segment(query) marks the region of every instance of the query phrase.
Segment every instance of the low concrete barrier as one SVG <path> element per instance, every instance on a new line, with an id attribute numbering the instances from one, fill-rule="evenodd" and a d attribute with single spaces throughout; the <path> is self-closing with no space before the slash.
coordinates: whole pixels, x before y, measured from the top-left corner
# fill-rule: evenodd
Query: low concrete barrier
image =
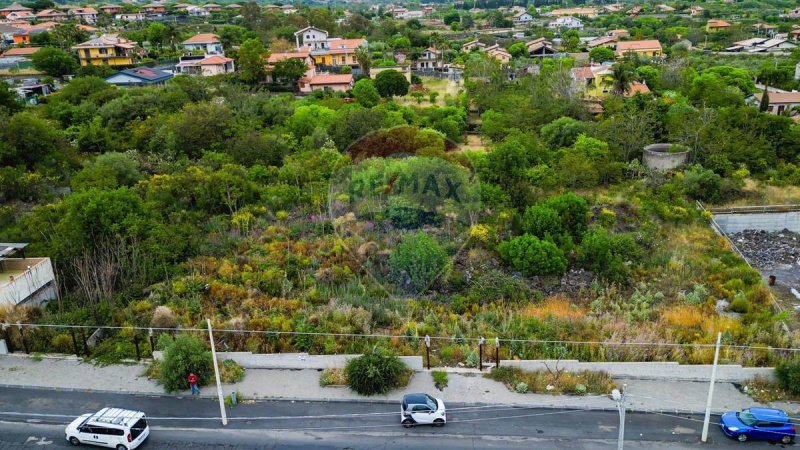
<path id="1" fill-rule="evenodd" d="M 582 362 L 575 360 L 563 360 L 559 361 L 551 360 L 501 360 L 500 367 L 518 367 L 524 370 L 545 370 L 549 367 L 552 371 L 557 367 L 572 372 L 584 370 L 605 371 L 615 378 L 626 378 L 683 381 L 709 381 L 712 369 L 712 365 L 684 365 L 674 362 Z M 774 380 L 774 368 L 743 367 L 738 365 L 719 364 L 717 370 L 717 381 L 726 382 L 740 383 L 759 375 Z"/>
<path id="2" fill-rule="evenodd" d="M 310 355 L 306 353 L 256 354 L 249 352 L 217 352 L 217 357 L 220 361 L 229 359 L 234 361 L 246 369 L 315 369 L 320 370 L 328 368 L 343 368 L 349 359 L 361 356 L 357 354 L 345 355 Z M 413 371 L 423 371 L 423 356 L 400 356 L 401 360 Z M 161 352 L 157 351 L 153 354 L 155 359 L 161 359 Z"/>

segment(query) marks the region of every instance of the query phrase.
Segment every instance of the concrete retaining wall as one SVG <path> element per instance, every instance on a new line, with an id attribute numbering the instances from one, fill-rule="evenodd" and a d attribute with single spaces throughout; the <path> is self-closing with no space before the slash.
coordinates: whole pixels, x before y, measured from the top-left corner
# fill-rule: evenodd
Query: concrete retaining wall
<path id="1" fill-rule="evenodd" d="M 246 369 L 315 369 L 319 370 L 329 368 L 343 368 L 349 359 L 357 357 L 362 355 L 309 355 L 305 353 L 259 354 L 254 354 L 250 352 L 217 352 L 217 357 L 219 361 L 231 359 Z M 401 356 L 400 359 L 413 371 L 423 371 L 423 356 Z M 161 351 L 154 353 L 154 359 L 161 359 Z"/>
<path id="2" fill-rule="evenodd" d="M 683 365 L 673 362 L 580 362 L 576 360 L 561 360 L 558 364 L 558 368 L 563 368 L 571 372 L 583 370 L 605 371 L 615 378 L 656 379 L 675 381 L 709 381 L 712 369 L 712 365 Z M 717 381 L 739 383 L 760 375 L 774 380 L 774 368 L 754 368 L 727 364 L 718 366 L 717 375 Z M 524 370 L 546 370 L 548 366 L 553 371 L 556 367 L 556 361 L 550 360 L 501 360 L 500 366 L 518 367 Z"/>
<path id="3" fill-rule="evenodd" d="M 728 234 L 735 233 L 750 229 L 754 230 L 779 231 L 786 229 L 796 232 L 800 232 L 800 212 L 795 211 L 793 212 L 749 213 L 714 214 L 714 219 L 723 231 Z"/>

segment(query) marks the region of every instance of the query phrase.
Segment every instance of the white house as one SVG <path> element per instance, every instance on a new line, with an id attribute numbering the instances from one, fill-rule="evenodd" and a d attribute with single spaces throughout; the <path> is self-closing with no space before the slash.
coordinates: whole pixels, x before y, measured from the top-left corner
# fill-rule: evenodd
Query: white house
<path id="1" fill-rule="evenodd" d="M 147 18 L 144 13 L 124 13 L 115 15 L 115 20 L 119 21 L 132 22 L 136 22 L 143 21 Z"/>
<path id="2" fill-rule="evenodd" d="M 298 50 L 306 46 L 312 50 L 329 49 L 328 42 L 328 32 L 312 26 L 309 26 L 294 33 L 296 40 L 296 45 Z"/>
<path id="3" fill-rule="evenodd" d="M 562 16 L 553 21 L 548 24 L 548 28 L 553 29 L 566 29 L 583 30 L 583 22 L 578 18 L 570 16 Z"/>
<path id="4" fill-rule="evenodd" d="M 189 16 L 198 17 L 205 17 L 210 16 L 210 12 L 206 8 L 192 5 L 188 5 L 185 10 Z"/>
<path id="5" fill-rule="evenodd" d="M 415 69 L 425 70 L 440 69 L 442 66 L 441 55 L 441 51 L 434 48 L 427 48 L 419 57 L 415 62 Z"/>
<path id="6" fill-rule="evenodd" d="M 512 20 L 514 26 L 525 26 L 529 24 L 533 21 L 533 16 L 526 11 L 521 11 L 513 15 Z"/>
<path id="7" fill-rule="evenodd" d="M 202 51 L 207 55 L 223 55 L 224 53 L 220 39 L 217 35 L 210 33 L 201 33 L 190 38 L 182 42 L 183 48 L 188 51 Z"/>
<path id="8" fill-rule="evenodd" d="M 0 306 L 10 306 L 25 305 L 40 306 L 57 297 L 56 296 L 55 278 L 51 260 L 45 257 L 26 258 L 24 254 L 25 243 L 0 243 Z M 21 258 L 14 257 L 17 253 L 21 254 Z"/>
<path id="9" fill-rule="evenodd" d="M 181 57 L 179 62 L 175 67 L 175 73 L 180 74 L 204 76 L 210 76 L 233 73 L 235 71 L 234 60 L 230 58 L 220 55 L 208 55 L 204 56 L 185 56 Z"/>

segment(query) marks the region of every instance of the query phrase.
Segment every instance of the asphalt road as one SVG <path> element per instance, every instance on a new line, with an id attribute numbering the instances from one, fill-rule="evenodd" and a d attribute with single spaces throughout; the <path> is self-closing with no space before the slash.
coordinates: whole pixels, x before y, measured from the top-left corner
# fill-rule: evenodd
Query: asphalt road
<path id="1" fill-rule="evenodd" d="M 448 401 L 448 424 L 442 428 L 422 426 L 404 430 L 399 424 L 399 405 L 374 403 L 265 401 L 239 405 L 228 409 L 229 425 L 223 428 L 218 417 L 218 402 L 208 399 L 58 391 L 34 389 L 0 388 L 0 448 L 67 447 L 63 432 L 64 425 L 77 415 L 109 406 L 137 409 L 147 412 L 152 431 L 143 449 L 181 448 L 204 449 L 252 448 L 283 449 L 393 449 L 434 448 L 438 450 L 509 448 L 601 449 L 616 448 L 618 414 L 613 411 L 590 411 L 525 408 L 497 405 L 466 405 Z M 676 449 L 698 447 L 702 417 L 628 413 L 626 419 L 626 448 Z M 725 438 L 716 426 L 712 426 L 708 448 L 774 448 L 783 446 L 752 442 L 742 444 Z"/>

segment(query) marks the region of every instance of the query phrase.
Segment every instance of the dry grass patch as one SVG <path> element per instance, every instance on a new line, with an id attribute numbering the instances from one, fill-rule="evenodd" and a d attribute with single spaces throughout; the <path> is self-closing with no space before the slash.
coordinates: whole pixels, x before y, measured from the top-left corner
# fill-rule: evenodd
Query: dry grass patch
<path id="1" fill-rule="evenodd" d="M 558 296 L 549 297 L 539 304 L 528 304 L 521 312 L 522 316 L 528 318 L 535 318 L 543 320 L 549 318 L 568 320 L 580 320 L 586 317 L 586 310 L 582 307 L 571 304 L 567 297 Z"/>
<path id="2" fill-rule="evenodd" d="M 550 371 L 546 370 L 526 371 L 513 367 L 500 367 L 483 376 L 504 383 L 510 390 L 522 393 L 530 392 L 534 393 L 565 394 L 579 395 L 588 394 L 607 394 L 616 388 L 616 384 L 608 373 L 601 371 L 585 371 L 571 372 L 554 370 Z"/>

